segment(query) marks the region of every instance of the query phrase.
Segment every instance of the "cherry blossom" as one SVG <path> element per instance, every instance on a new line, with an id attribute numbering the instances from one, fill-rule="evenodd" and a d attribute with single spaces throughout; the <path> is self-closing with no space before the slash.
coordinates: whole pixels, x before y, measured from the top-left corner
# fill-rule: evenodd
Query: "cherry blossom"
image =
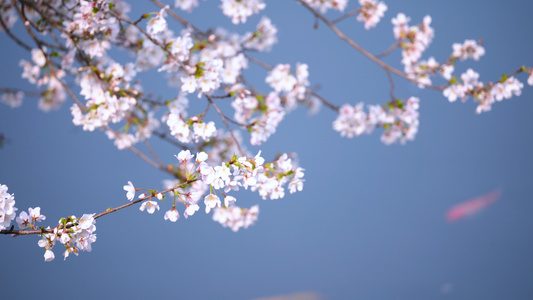
<path id="1" fill-rule="evenodd" d="M 49 262 L 55 259 L 55 257 L 54 253 L 50 250 L 47 249 L 44 254 L 45 261 L 48 262 Z"/>
<path id="2" fill-rule="evenodd" d="M 210 212 L 212 208 L 219 207 L 221 206 L 221 202 L 217 195 L 212 194 L 210 194 L 206 196 L 204 200 L 204 203 L 206 207 L 205 209 L 206 213 L 208 213 Z"/>
<path id="3" fill-rule="evenodd" d="M 20 229 L 25 230 L 23 229 L 31 228 L 32 224 L 32 220 L 30 216 L 24 211 L 22 211 L 16 219 L 17 222 Z"/>
<path id="4" fill-rule="evenodd" d="M 159 13 L 157 13 L 155 17 L 153 17 L 148 21 L 147 26 L 147 32 L 152 35 L 152 36 L 160 33 L 166 30 L 167 28 L 167 23 L 165 19 L 166 14 L 165 13 L 165 9 L 166 11 L 169 7 L 168 5 L 161 9 Z"/>
<path id="5" fill-rule="evenodd" d="M 32 208 L 30 207 L 27 214 L 25 211 L 22 211 L 16 219 L 17 222 L 20 229 L 24 230 L 25 229 L 31 228 L 35 228 L 35 224 L 36 222 L 40 222 L 46 219 L 46 217 L 45 216 L 40 214 L 40 207 Z"/>
<path id="6" fill-rule="evenodd" d="M 172 222 L 176 222 L 179 218 L 179 214 L 177 210 L 176 210 L 174 206 L 172 209 L 167 211 L 164 216 L 165 221 L 166 220 L 170 220 Z"/>
<path id="7" fill-rule="evenodd" d="M 93 218 L 95 214 L 84 214 L 79 220 L 79 228 L 83 229 L 81 230 L 86 230 L 93 226 L 94 222 L 94 218 Z"/>
<path id="8" fill-rule="evenodd" d="M 126 191 L 127 191 L 127 193 L 126 197 L 131 201 L 134 199 L 136 190 L 131 181 L 128 181 L 128 185 L 124 185 L 123 189 Z"/>
<path id="9" fill-rule="evenodd" d="M 144 211 L 146 208 L 146 210 L 149 214 L 153 214 L 157 208 L 158 211 L 160 208 L 157 202 L 152 200 L 150 200 L 142 203 L 139 209 L 139 210 Z"/>
<path id="10" fill-rule="evenodd" d="M 186 163 L 195 156 L 191 154 L 189 150 L 182 150 L 176 157 L 179 161 L 181 163 Z"/>
<path id="11" fill-rule="evenodd" d="M 187 206 L 185 211 L 184 214 L 185 218 L 189 218 L 187 217 L 190 216 L 194 215 L 195 212 L 199 210 L 199 206 L 196 204 L 192 204 Z"/>
<path id="12" fill-rule="evenodd" d="M 37 66 L 42 67 L 46 64 L 46 56 L 43 50 L 45 51 L 46 51 L 46 47 L 44 47 L 42 51 L 41 49 L 33 49 L 31 50 L 32 58 L 33 61 Z"/>

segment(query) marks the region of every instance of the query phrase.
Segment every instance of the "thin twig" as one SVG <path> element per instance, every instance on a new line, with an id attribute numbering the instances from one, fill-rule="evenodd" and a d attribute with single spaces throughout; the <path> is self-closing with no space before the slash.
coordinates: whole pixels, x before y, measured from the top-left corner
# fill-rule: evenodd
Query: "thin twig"
<path id="1" fill-rule="evenodd" d="M 148 150 L 154 159 L 159 163 L 160 167 L 161 168 L 165 168 L 165 165 L 159 157 L 155 152 L 148 141 L 148 140 L 145 139 L 144 142 Z"/>
<path id="2" fill-rule="evenodd" d="M 335 24 L 339 22 L 360 12 L 360 8 L 358 8 L 354 10 L 343 15 L 342 16 L 331 21 L 331 23 Z"/>
<path id="3" fill-rule="evenodd" d="M 228 94 L 222 95 L 211 95 L 210 97 L 213 99 L 220 99 L 231 98 L 231 96 L 228 92 Z"/>
<path id="4" fill-rule="evenodd" d="M 139 150 L 132 146 L 131 146 L 127 148 L 149 164 L 155 168 L 161 170 L 166 171 L 166 168 L 163 166 L 158 165 L 157 163 L 152 160 L 143 153 L 139 151 Z"/>
<path id="5" fill-rule="evenodd" d="M 395 85 L 391 74 L 390 71 L 386 70 L 386 72 L 389 82 L 391 86 L 389 93 L 391 100 L 394 101 L 395 99 L 394 95 L 394 91 Z"/>
<path id="6" fill-rule="evenodd" d="M 375 57 L 380 58 L 384 57 L 388 55 L 397 48 L 400 44 L 401 43 L 397 42 L 393 44 L 387 49 L 387 50 L 379 54 L 375 55 Z"/>
<path id="7" fill-rule="evenodd" d="M 317 98 L 325 105 L 329 108 L 337 112 L 339 112 L 339 107 L 336 106 L 325 99 L 317 93 L 307 88 L 306 93 L 312 95 Z"/>
<path id="8" fill-rule="evenodd" d="M 35 97 L 39 97 L 41 96 L 41 92 L 37 91 L 26 91 L 21 89 L 9 88 L 4 88 L 0 87 L 0 93 L 10 93 L 19 92 L 19 91 L 24 93 L 24 96 Z"/>
<path id="9" fill-rule="evenodd" d="M 209 102 L 208 102 L 205 109 L 201 115 L 201 118 L 199 119 L 203 119 L 208 111 L 211 103 Z"/>
<path id="10" fill-rule="evenodd" d="M 67 92 L 72 99 L 78 106 L 82 111 L 85 108 L 83 104 L 71 90 L 66 84 L 65 82 L 56 76 L 56 71 L 55 73 L 54 69 L 50 63 L 49 66 L 49 67 L 51 75 L 56 78 Z M 47 60 L 48 62 L 48 57 Z"/>
<path id="11" fill-rule="evenodd" d="M 229 125 L 226 119 L 226 118 L 222 112 L 218 107 L 208 95 L 205 95 L 208 100 L 213 106 L 219 115 L 222 119 L 224 123 L 229 131 L 231 136 L 235 143 L 241 155 L 244 156 L 245 154 L 242 150 L 238 141 L 234 135 L 233 131 Z"/>
<path id="12" fill-rule="evenodd" d="M 167 133 L 154 131 L 153 134 L 158 137 L 175 146 L 184 150 L 188 149 L 188 147 L 182 144 L 181 144 L 173 139 L 169 138 L 168 134 Z"/>

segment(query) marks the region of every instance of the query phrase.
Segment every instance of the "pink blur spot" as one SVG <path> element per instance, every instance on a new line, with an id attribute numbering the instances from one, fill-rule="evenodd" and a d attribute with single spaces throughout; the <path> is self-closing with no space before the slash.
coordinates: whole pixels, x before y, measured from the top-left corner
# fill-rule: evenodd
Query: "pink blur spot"
<path id="1" fill-rule="evenodd" d="M 454 206 L 447 211 L 446 216 L 446 220 L 449 222 L 454 222 L 468 216 L 476 213 L 482 209 L 498 200 L 501 196 L 502 193 L 500 189 L 496 189 L 490 193 L 473 198 L 461 203 Z"/>

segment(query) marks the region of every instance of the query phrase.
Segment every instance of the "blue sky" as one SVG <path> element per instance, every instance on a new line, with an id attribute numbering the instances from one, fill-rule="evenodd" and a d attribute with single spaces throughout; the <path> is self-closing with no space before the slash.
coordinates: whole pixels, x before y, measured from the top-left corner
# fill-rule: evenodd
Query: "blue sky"
<path id="1" fill-rule="evenodd" d="M 386 146 L 379 141 L 380 131 L 353 139 L 341 138 L 331 127 L 336 114 L 324 108 L 312 117 L 303 108 L 290 113 L 262 149 L 264 157 L 272 159 L 278 152 L 296 152 L 306 172 L 304 190 L 280 200 L 261 200 L 257 193 L 239 193 L 239 204 L 261 205 L 258 224 L 236 233 L 213 222 L 210 215 L 200 214 L 171 223 L 162 219 L 170 204 L 165 201 L 160 212 L 150 215 L 133 207 L 99 219 L 93 251 L 62 261 L 60 244 L 56 246 L 56 261 L 44 263 L 42 249 L 37 246 L 38 237 L 0 237 L 3 294 L 8 298 L 59 297 L 73 296 L 81 299 L 116 298 L 250 299 L 307 291 L 327 299 L 532 299 L 533 258 L 531 183 L 533 166 L 531 133 L 532 89 L 526 84 L 521 96 L 495 104 L 492 111 L 476 116 L 473 101 L 450 103 L 439 92 L 419 89 L 395 76 L 397 98 L 415 96 L 421 99 L 419 132 L 415 141 L 402 145 Z M 44 113 L 38 110 L 35 99 L 27 99 L 18 110 L 0 105 L 0 130 L 9 140 L 0 151 L 0 183 L 8 185 L 20 211 L 38 205 L 47 219 L 44 224 L 54 226 L 60 217 L 98 212 L 127 202 L 122 186 L 130 180 L 138 187 L 161 188 L 166 175 L 150 167 L 130 152 L 117 150 L 102 132 L 85 132 L 73 125 L 68 102 L 58 111 Z M 391 18 L 401 11 L 412 18 L 412 24 L 421 22 L 426 13 L 432 16 L 436 36 L 424 56 L 444 60 L 452 52 L 451 43 L 482 37 L 487 54 L 478 61 L 459 62 L 456 69 L 459 74 L 471 67 L 481 74 L 481 82 L 493 81 L 523 65 L 533 66 L 531 34 L 533 4 L 522 1 L 486 1 L 462 0 L 434 1 L 408 0 L 385 3 L 389 6 L 384 18 L 376 28 L 367 31 L 353 18 L 338 25 L 349 36 L 374 54 L 384 51 L 393 41 Z M 269 64 L 307 62 L 312 85 L 320 85 L 319 94 L 337 105 L 361 102 L 376 104 L 388 101 L 389 85 L 384 71 L 334 36 L 322 23 L 314 30 L 314 17 L 294 1 L 267 1 L 267 8 L 246 25 L 235 26 L 218 10 L 218 1 L 202 1 L 194 12 L 181 14 L 204 30 L 217 25 L 241 33 L 254 27 L 262 14 L 270 17 L 279 30 L 278 43 L 270 53 L 256 55 Z M 29 53 L 22 51 L 2 33 L 0 87 L 32 88 L 20 77 L 19 59 L 30 59 Z M 502 199 L 472 217 L 452 224 L 445 222 L 445 213 L 451 206 L 501 187 Z M 143 77 L 145 87 L 171 98 L 174 92 L 165 82 Z M 173 162 L 177 150 L 154 140 L 154 145 L 166 162 Z M 252 67 L 245 75 L 264 88 L 265 71 Z M 131 18 L 148 10 L 159 10 L 145 2 L 129 14 Z M 400 69 L 398 52 L 385 60 Z M 518 77 L 524 84 L 528 76 L 524 74 Z M 253 153 L 260 148 L 247 145 Z M 171 22 L 176 31 L 181 27 Z"/>

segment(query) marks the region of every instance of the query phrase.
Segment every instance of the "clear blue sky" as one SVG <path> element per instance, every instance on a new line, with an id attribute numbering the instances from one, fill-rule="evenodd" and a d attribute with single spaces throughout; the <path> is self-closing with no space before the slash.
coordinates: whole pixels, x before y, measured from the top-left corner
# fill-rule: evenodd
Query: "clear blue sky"
<path id="1" fill-rule="evenodd" d="M 291 113 L 261 150 L 267 159 L 279 152 L 296 152 L 307 174 L 303 191 L 278 200 L 263 201 L 256 193 L 239 193 L 240 204 L 261 204 L 258 224 L 236 233 L 211 221 L 211 216 L 200 213 L 172 224 L 162 218 L 170 205 L 167 201 L 154 216 L 133 207 L 99 219 L 93 251 L 62 261 L 60 244 L 55 246 L 56 261 L 44 263 L 43 250 L 37 246 L 38 237 L 0 237 L 2 294 L 6 299 L 55 298 L 75 297 L 79 299 L 110 298 L 141 299 L 251 299 L 310 290 L 326 299 L 531 299 L 533 295 L 532 183 L 533 145 L 530 133 L 533 89 L 526 85 L 521 96 L 495 104 L 491 112 L 476 116 L 474 102 L 450 103 L 438 92 L 420 89 L 395 77 L 397 97 L 420 97 L 420 130 L 414 143 L 386 146 L 379 141 L 379 132 L 354 139 L 341 138 L 331 127 L 336 114 L 326 109 L 310 117 L 303 108 Z M 130 152 L 117 150 L 102 132 L 85 132 L 73 125 L 68 102 L 58 111 L 45 114 L 38 110 L 35 99 L 26 99 L 21 109 L 0 105 L 0 130 L 9 140 L 0 151 L 0 183 L 8 185 L 20 211 L 38 205 L 47 218 L 44 224 L 54 226 L 60 217 L 96 213 L 127 202 L 122 186 L 130 179 L 138 187 L 159 188 L 166 175 L 150 167 Z M 345 20 L 339 27 L 374 54 L 383 51 L 393 42 L 391 19 L 400 11 L 411 17 L 412 24 L 419 23 L 426 14 L 432 15 L 435 37 L 424 57 L 433 56 L 442 61 L 452 52 L 451 43 L 483 37 L 486 54 L 479 62 L 468 61 L 457 65 L 458 73 L 470 67 L 481 73 L 481 82 L 492 81 L 522 65 L 533 66 L 531 33 L 533 4 L 526 1 L 410 0 L 389 2 L 385 17 L 376 28 L 367 31 L 354 19 Z M 315 30 L 313 16 L 294 1 L 267 1 L 267 8 L 260 14 L 269 16 L 278 28 L 278 43 L 270 53 L 257 55 L 269 64 L 306 62 L 309 66 L 311 85 L 320 85 L 320 94 L 337 105 L 361 102 L 377 104 L 388 100 L 389 86 L 385 72 L 344 43 L 322 24 Z M 1 33 L 0 87 L 30 88 L 20 76 L 19 60 L 31 57 Z M 201 1 L 199 9 L 182 15 L 203 29 L 219 25 L 241 33 L 255 26 L 261 16 L 254 16 L 246 26 L 234 26 L 217 8 L 219 1 Z M 476 215 L 450 225 L 443 216 L 451 206 L 499 187 L 504 191 L 500 200 Z M 163 82 L 144 77 L 144 87 L 171 97 L 173 92 Z M 173 162 L 177 150 L 154 141 L 166 162 Z M 261 86 L 265 74 L 256 67 L 247 72 Z M 145 3 L 129 15 L 133 19 L 142 12 L 159 10 Z M 385 60 L 399 68 L 399 52 Z M 518 77 L 524 84 L 528 76 Z M 181 27 L 170 22 L 177 32 Z"/>

